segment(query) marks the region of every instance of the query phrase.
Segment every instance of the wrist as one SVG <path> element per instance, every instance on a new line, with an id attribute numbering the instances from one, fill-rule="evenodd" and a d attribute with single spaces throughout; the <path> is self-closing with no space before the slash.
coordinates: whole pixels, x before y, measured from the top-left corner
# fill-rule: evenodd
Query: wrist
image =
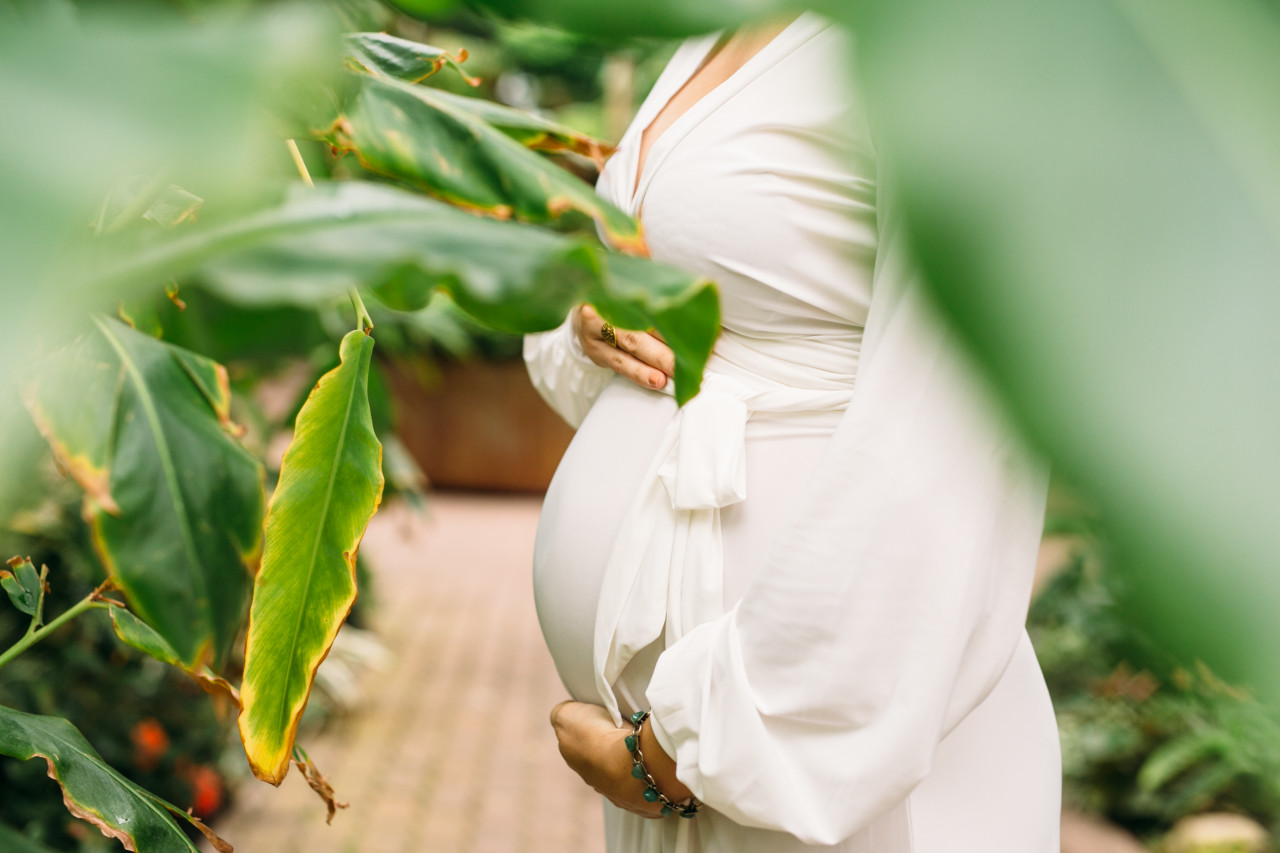
<path id="1" fill-rule="evenodd" d="M 651 720 L 646 718 L 641 727 L 639 737 L 640 746 L 645 758 L 646 767 L 662 791 L 672 800 L 682 802 L 694 796 L 693 792 L 678 779 L 676 761 L 662 748 L 652 730 Z"/>
<path id="2" fill-rule="evenodd" d="M 660 807 L 660 816 L 676 814 L 683 818 L 694 818 L 701 809 L 701 804 L 696 801 L 687 787 L 680 783 L 675 774 L 675 763 L 656 742 L 651 729 L 645 734 L 645 724 L 649 717 L 649 711 L 637 711 L 630 716 L 631 733 L 625 737 L 624 742 L 633 762 L 632 776 L 643 784 L 643 798 L 646 802 Z M 664 783 L 660 783 L 654 776 L 643 752 L 642 736 L 649 741 L 656 750 L 654 758 L 658 761 L 659 771 L 666 779 L 667 792 L 663 792 Z"/>

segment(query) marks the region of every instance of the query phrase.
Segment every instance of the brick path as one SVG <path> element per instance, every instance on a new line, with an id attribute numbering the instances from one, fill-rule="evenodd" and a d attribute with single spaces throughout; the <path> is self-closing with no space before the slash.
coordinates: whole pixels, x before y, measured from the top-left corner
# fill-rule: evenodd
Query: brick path
<path id="1" fill-rule="evenodd" d="M 311 756 L 350 806 L 326 826 L 321 805 L 294 770 L 278 791 L 255 781 L 241 787 L 236 808 L 215 826 L 242 853 L 594 853 L 603 849 L 600 800 L 560 760 L 547 720 L 549 708 L 565 696 L 542 641 L 532 603 L 530 563 L 539 502 L 537 498 L 483 497 L 432 493 L 425 521 L 402 506 L 387 506 L 375 518 L 362 546 L 377 576 L 375 628 L 395 657 L 386 672 L 365 674 L 367 705 L 304 741 Z"/>

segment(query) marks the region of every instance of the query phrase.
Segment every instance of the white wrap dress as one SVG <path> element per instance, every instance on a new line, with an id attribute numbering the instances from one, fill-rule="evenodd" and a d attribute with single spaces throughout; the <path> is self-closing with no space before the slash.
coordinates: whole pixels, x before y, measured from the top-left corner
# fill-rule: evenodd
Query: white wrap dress
<path id="1" fill-rule="evenodd" d="M 614 853 L 832 851 L 867 853 L 1058 853 L 1060 762 L 1054 714 L 1024 626 L 1047 489 L 1047 468 L 1017 441 L 967 359 L 920 293 L 876 171 L 875 150 L 855 85 L 848 83 L 854 40 L 821 17 L 807 12 L 657 137 L 636 185 L 640 133 L 712 50 L 719 33 L 688 40 L 672 57 L 601 176 L 597 191 L 642 220 L 653 257 L 717 280 L 724 323 L 700 395 L 679 410 L 669 392 L 642 389 L 585 359 L 568 325 L 525 340 L 531 379 L 550 404 L 579 429 L 546 495 L 534 555 L 535 598 L 545 638 L 570 695 L 620 714 L 651 707 L 655 736 L 706 809 L 695 819 L 644 820 L 605 803 L 607 846 Z"/>

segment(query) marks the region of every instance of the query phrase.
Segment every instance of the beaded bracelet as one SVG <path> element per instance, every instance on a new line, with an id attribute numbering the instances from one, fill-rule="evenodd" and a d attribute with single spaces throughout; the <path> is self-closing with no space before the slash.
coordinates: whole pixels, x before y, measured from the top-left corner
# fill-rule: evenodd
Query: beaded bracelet
<path id="1" fill-rule="evenodd" d="M 687 803 L 677 804 L 659 791 L 656 782 L 645 766 L 643 754 L 640 748 L 640 735 L 642 724 L 650 715 L 650 711 L 637 711 L 631 715 L 632 733 L 625 738 L 625 744 L 631 755 L 633 762 L 632 775 L 645 783 L 646 788 L 642 795 L 647 802 L 658 802 L 662 804 L 661 814 L 665 816 L 675 812 L 683 818 L 692 818 L 698 814 L 702 804 L 691 798 Z"/>

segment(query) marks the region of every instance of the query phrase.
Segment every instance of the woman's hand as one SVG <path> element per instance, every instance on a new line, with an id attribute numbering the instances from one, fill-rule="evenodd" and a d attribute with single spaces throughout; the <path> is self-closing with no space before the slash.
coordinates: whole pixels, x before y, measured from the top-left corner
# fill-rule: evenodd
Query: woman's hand
<path id="1" fill-rule="evenodd" d="M 560 751 L 566 762 L 589 785 L 618 807 L 647 818 L 660 818 L 661 802 L 649 803 L 642 797 L 647 784 L 632 775 L 633 762 L 624 741 L 632 728 L 615 726 L 607 711 L 601 706 L 565 700 L 551 710 L 551 722 L 557 736 Z M 692 792 L 675 777 L 675 762 L 658 746 L 646 721 L 642 728 L 640 746 L 645 758 L 645 764 L 661 792 L 674 802 L 681 802 L 692 796 Z"/>
<path id="2" fill-rule="evenodd" d="M 650 389 L 661 389 L 674 374 L 674 356 L 672 350 L 654 333 L 619 329 L 615 330 L 617 348 L 608 343 L 602 335 L 604 320 L 590 305 L 582 305 L 573 312 L 573 329 L 587 357 L 597 365 L 611 369 L 641 386 Z"/>

